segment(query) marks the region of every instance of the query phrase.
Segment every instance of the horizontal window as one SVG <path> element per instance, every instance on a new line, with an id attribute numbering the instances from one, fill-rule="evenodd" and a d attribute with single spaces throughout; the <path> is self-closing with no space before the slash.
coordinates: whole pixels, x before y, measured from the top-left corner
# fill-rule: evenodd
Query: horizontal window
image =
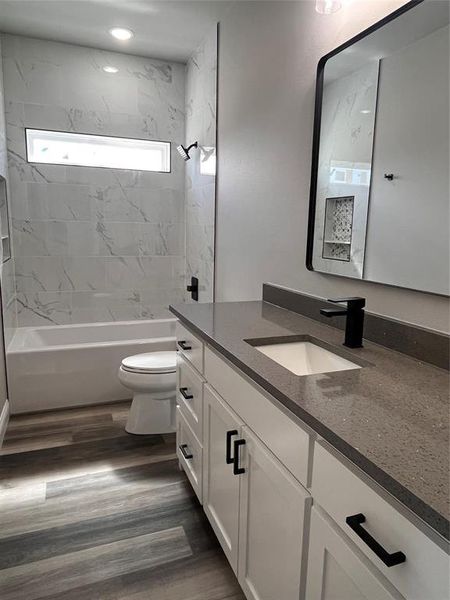
<path id="1" fill-rule="evenodd" d="M 170 143 L 166 142 L 94 135 L 31 129 L 26 129 L 27 157 L 28 162 L 64 165 L 138 170 L 160 172 L 170 172 Z"/>

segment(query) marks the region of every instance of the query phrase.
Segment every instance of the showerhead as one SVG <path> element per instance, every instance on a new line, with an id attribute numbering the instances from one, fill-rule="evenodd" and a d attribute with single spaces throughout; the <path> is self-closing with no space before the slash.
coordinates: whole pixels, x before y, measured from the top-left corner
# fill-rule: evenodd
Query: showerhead
<path id="1" fill-rule="evenodd" d="M 192 144 L 187 148 L 186 148 L 182 145 L 177 146 L 177 150 L 183 159 L 184 160 L 186 161 L 190 159 L 189 151 L 193 148 L 197 148 L 198 146 L 198 142 L 195 142 Z"/>

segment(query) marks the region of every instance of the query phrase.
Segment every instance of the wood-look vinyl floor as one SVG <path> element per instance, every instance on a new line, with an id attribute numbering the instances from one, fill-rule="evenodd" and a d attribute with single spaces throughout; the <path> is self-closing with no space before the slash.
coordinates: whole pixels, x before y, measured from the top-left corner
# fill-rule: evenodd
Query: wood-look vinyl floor
<path id="1" fill-rule="evenodd" d="M 8 600 L 245 600 L 232 571 L 183 472 L 179 470 L 175 454 L 175 435 L 133 436 L 124 431 L 129 402 L 116 404 L 11 417 L 0 454 L 0 599 Z"/>

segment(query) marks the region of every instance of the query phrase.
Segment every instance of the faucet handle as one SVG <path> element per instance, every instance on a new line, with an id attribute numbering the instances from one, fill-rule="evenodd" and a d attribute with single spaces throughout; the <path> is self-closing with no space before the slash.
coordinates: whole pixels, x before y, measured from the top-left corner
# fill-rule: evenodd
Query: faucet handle
<path id="1" fill-rule="evenodd" d="M 346 298 L 342 298 L 328 299 L 328 302 L 337 303 L 339 303 L 346 302 L 349 309 L 363 309 L 365 306 L 366 302 L 365 298 L 359 297 L 344 297 Z"/>

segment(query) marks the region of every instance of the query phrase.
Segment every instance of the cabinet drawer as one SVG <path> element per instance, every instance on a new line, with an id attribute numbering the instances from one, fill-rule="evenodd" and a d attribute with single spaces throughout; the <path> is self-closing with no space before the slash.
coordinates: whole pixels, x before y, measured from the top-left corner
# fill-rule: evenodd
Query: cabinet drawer
<path id="1" fill-rule="evenodd" d="M 201 444 L 203 443 L 203 434 L 202 430 L 203 414 L 203 386 L 204 380 L 189 364 L 179 352 L 177 360 L 177 370 L 178 374 L 177 379 L 177 402 L 183 415 Z"/>
<path id="2" fill-rule="evenodd" d="M 320 505 L 407 600 L 441 600 L 449 598 L 448 555 L 426 535 L 370 486 L 326 449 L 322 443 L 315 444 L 312 486 L 313 503 Z M 356 532 L 346 522 L 347 516 L 364 515 L 365 521 L 356 526 L 368 532 L 388 553 L 403 552 L 406 557 L 405 562 L 388 567 Z"/>
<path id="3" fill-rule="evenodd" d="M 308 561 L 306 600 L 404 600 L 403 596 L 390 583 L 373 565 L 361 551 L 349 540 L 329 517 L 318 508 L 313 508 L 311 514 L 310 537 Z"/>
<path id="4" fill-rule="evenodd" d="M 179 407 L 177 407 L 177 456 L 200 502 L 202 503 L 202 465 L 203 455 L 202 448 L 184 417 Z"/>
<path id="5" fill-rule="evenodd" d="M 201 373 L 203 373 L 203 343 L 193 334 L 186 328 L 181 323 L 177 322 L 176 329 L 177 347 L 180 352 L 182 352 L 183 356 L 188 359 L 193 366 Z"/>
<path id="6" fill-rule="evenodd" d="M 311 436 L 295 422 L 285 414 L 267 398 L 215 353 L 206 346 L 205 351 L 205 377 L 209 384 L 214 387 L 228 404 L 239 416 L 257 435 L 271 451 L 304 486 L 308 487 L 309 455 Z"/>

